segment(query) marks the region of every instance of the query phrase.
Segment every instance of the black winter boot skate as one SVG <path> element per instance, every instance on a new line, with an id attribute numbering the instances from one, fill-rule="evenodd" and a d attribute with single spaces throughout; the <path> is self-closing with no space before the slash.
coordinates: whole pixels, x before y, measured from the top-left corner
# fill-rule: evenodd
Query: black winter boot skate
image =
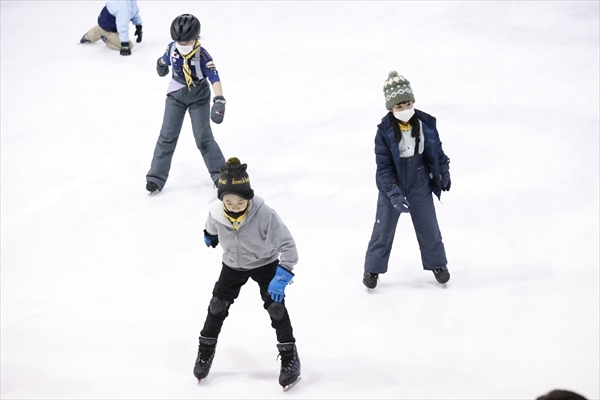
<path id="1" fill-rule="evenodd" d="M 365 271 L 363 277 L 363 284 L 369 289 L 373 289 L 377 286 L 378 280 L 378 274 L 372 273 Z"/>
<path id="2" fill-rule="evenodd" d="M 217 340 L 216 338 L 208 338 L 200 336 L 199 339 L 199 346 L 198 355 L 195 364 L 194 371 L 194 375 L 199 381 L 205 378 L 209 373 L 215 353 L 216 348 Z"/>
<path id="3" fill-rule="evenodd" d="M 153 194 L 161 191 L 159 190 L 158 186 L 153 182 L 147 182 L 146 185 L 146 190 L 150 193 L 148 194 Z"/>
<path id="4" fill-rule="evenodd" d="M 88 39 L 87 34 L 84 34 L 80 40 L 81 45 L 82 44 L 86 43 L 90 43 L 92 42 Z"/>
<path id="5" fill-rule="evenodd" d="M 433 270 L 433 273 L 436 279 L 440 284 L 444 284 L 449 281 L 450 277 L 449 271 L 448 271 L 447 267 L 443 267 L 438 269 Z"/>
<path id="6" fill-rule="evenodd" d="M 281 366 L 279 380 L 280 385 L 284 388 L 284 391 L 290 388 L 299 379 L 301 371 L 301 366 L 296 347 L 294 343 L 279 343 L 277 346 L 281 360 Z"/>

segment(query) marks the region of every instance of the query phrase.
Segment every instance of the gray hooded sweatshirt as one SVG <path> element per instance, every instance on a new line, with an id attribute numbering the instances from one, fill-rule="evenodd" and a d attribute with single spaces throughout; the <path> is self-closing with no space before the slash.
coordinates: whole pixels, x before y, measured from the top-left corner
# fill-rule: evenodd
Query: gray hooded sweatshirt
<path id="1" fill-rule="evenodd" d="M 298 256 L 295 242 L 291 234 L 276 212 L 267 205 L 262 198 L 255 196 L 249 203 L 249 212 L 236 231 L 225 215 L 222 201 L 216 200 L 209 205 L 209 214 L 205 226 L 206 231 L 212 235 L 218 235 L 219 243 L 223 249 L 223 255 L 222 260 L 224 264 L 231 268 L 239 270 L 248 270 L 262 267 L 279 259 L 281 266 L 291 271 L 298 262 Z"/>

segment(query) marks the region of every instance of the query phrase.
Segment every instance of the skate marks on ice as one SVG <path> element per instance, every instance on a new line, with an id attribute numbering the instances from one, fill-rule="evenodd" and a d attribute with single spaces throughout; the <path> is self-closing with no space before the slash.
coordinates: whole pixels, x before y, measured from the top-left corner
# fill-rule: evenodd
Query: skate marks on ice
<path id="1" fill-rule="evenodd" d="M 211 198 L 216 197 L 217 193 L 217 188 L 213 185 L 215 184 L 210 182 L 194 183 L 188 183 L 170 182 L 161 190 L 156 190 L 152 192 L 148 192 L 147 194 L 152 197 L 166 190 L 171 196 L 177 196 L 185 195 L 198 196 L 199 191 L 202 195 L 202 196 L 206 195 L 206 198 Z"/>
<path id="2" fill-rule="evenodd" d="M 297 380 L 290 384 L 286 385 L 279 385 L 278 381 L 278 376 L 276 373 L 258 372 L 253 372 L 249 373 L 245 372 L 211 372 L 211 374 L 205 378 L 196 380 L 196 384 L 198 387 L 209 388 L 215 388 L 221 385 L 230 385 L 229 378 L 233 378 L 240 382 L 240 376 L 244 375 L 249 376 L 255 380 L 264 382 L 267 381 L 273 382 L 273 387 L 279 386 L 284 393 L 292 390 L 302 379 L 302 375 L 298 376 Z M 248 379 L 242 379 L 246 385 L 248 384 Z M 298 392 L 298 389 L 293 390 Z"/>
<path id="3" fill-rule="evenodd" d="M 376 293 L 384 291 L 387 289 L 397 288 L 402 287 L 412 289 L 447 289 L 452 286 L 450 281 L 443 284 L 438 283 L 432 275 L 431 279 L 423 278 L 416 278 L 418 279 L 411 278 L 403 279 L 390 277 L 390 279 L 384 279 L 379 281 L 377 287 L 373 289 L 367 288 L 363 285 L 361 285 L 363 289 L 367 291 L 367 294 L 372 295 Z"/>

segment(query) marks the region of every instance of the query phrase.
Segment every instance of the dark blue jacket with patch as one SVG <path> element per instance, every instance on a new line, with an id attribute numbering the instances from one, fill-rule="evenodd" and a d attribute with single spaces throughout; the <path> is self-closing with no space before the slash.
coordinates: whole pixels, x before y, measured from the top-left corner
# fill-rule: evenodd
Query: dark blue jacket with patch
<path id="1" fill-rule="evenodd" d="M 393 124 L 398 122 L 390 111 L 382 119 L 379 125 L 375 139 L 375 149 L 377 170 L 376 175 L 376 181 L 378 189 L 388 194 L 394 187 L 398 187 L 400 168 L 399 162 L 400 158 L 399 144 L 396 142 Z M 449 159 L 443 151 L 442 146 L 436 126 L 436 118 L 419 110 L 415 109 L 415 114 L 422 123 L 422 130 L 424 141 L 424 160 L 426 165 L 429 170 L 429 174 L 432 191 L 439 199 L 441 195 L 441 184 L 440 173 L 445 172 L 449 170 Z"/>
<path id="2" fill-rule="evenodd" d="M 204 47 L 200 47 L 200 49 L 195 56 L 188 60 L 187 62 L 190 67 L 193 83 L 198 84 L 202 79 L 207 78 L 213 84 L 221 81 L 213 59 Z M 177 49 L 174 40 L 167 47 L 162 57 L 163 63 L 168 66 L 172 66 L 172 78 L 182 84 L 187 84 L 186 83 L 183 71 L 183 65 L 185 61 L 180 55 Z"/>

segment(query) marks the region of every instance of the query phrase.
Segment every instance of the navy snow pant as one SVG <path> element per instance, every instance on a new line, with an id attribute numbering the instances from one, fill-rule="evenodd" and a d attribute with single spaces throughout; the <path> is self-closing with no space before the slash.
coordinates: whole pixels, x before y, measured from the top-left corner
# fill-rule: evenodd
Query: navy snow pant
<path id="1" fill-rule="evenodd" d="M 200 335 L 204 337 L 217 338 L 221 330 L 224 321 L 228 314 L 229 307 L 237 298 L 243 285 L 251 278 L 258 283 L 261 297 L 264 303 L 264 308 L 269 311 L 269 315 L 271 319 L 271 326 L 275 329 L 278 343 L 295 343 L 291 321 L 284 301 L 280 303 L 275 303 L 271 298 L 268 292 L 268 286 L 275 275 L 279 260 L 259 268 L 248 270 L 234 270 L 223 263 L 220 275 L 213 289 L 213 296 L 219 299 L 227 302 L 227 306 L 215 315 L 209 306 L 205 323 Z M 273 307 L 280 307 L 277 311 L 273 313 Z"/>
<path id="2" fill-rule="evenodd" d="M 213 182 L 217 181 L 220 176 L 220 167 L 226 163 L 220 148 L 213 136 L 210 124 L 210 100 L 211 94 L 209 85 L 205 79 L 190 90 L 186 87 L 182 88 L 167 95 L 162 127 L 156 145 L 150 169 L 147 174 L 146 181 L 155 183 L 161 191 L 168 179 L 172 159 L 182 127 L 186 110 L 189 112 L 195 141 Z"/>
<path id="3" fill-rule="evenodd" d="M 424 163 L 422 154 L 413 157 L 400 159 L 400 168 L 399 185 L 405 194 L 410 205 L 409 209 L 420 249 L 422 262 L 424 270 L 432 270 L 446 266 L 447 261 L 444 247 L 436 216 L 428 171 Z M 364 269 L 368 272 L 380 274 L 387 272 L 389 259 L 400 214 L 393 206 L 387 197 L 385 192 L 380 191 L 378 196 L 376 218 L 367 251 Z"/>

